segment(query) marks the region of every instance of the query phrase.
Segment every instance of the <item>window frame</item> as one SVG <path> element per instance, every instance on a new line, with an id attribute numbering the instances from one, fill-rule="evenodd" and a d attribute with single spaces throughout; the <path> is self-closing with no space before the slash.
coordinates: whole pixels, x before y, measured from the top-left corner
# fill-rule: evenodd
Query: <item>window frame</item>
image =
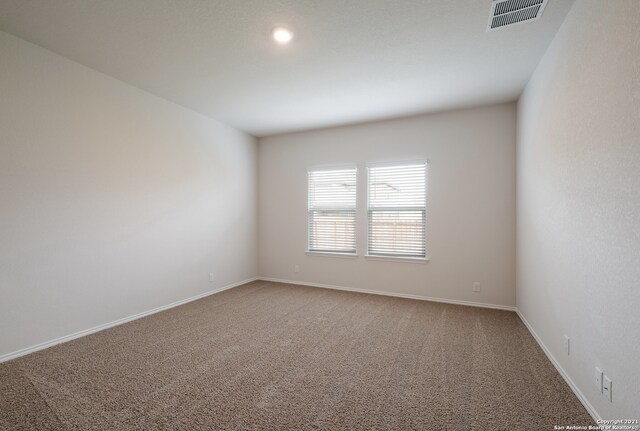
<path id="1" fill-rule="evenodd" d="M 357 238 L 358 216 L 358 176 L 359 170 L 357 164 L 344 164 L 340 165 L 318 166 L 307 168 L 307 237 L 305 253 L 312 256 L 319 256 L 353 258 L 359 257 L 357 248 L 358 242 Z M 313 172 L 318 172 L 341 171 L 354 170 L 355 201 L 352 209 L 347 209 L 338 207 L 332 208 L 325 208 L 313 210 L 310 207 L 311 194 L 310 183 L 310 177 Z M 312 230 L 311 228 L 312 212 L 324 211 L 353 212 L 353 242 L 354 246 L 353 251 L 346 251 L 331 249 L 321 249 L 311 248 L 312 240 Z"/>
<path id="2" fill-rule="evenodd" d="M 366 231 L 366 248 L 365 259 L 370 260 L 389 261 L 396 262 L 425 263 L 429 261 L 427 245 L 427 233 L 428 185 L 429 163 L 427 159 L 418 159 L 414 160 L 397 161 L 381 162 L 366 163 L 366 218 L 367 222 Z M 411 255 L 376 253 L 371 252 L 371 218 L 374 211 L 380 212 L 383 211 L 422 211 L 422 224 L 423 228 L 422 243 L 424 251 L 424 255 Z M 425 172 L 424 185 L 424 206 L 418 207 L 413 206 L 387 207 L 382 208 L 370 206 L 370 177 L 372 168 L 389 167 L 414 166 L 415 165 L 424 165 Z"/>

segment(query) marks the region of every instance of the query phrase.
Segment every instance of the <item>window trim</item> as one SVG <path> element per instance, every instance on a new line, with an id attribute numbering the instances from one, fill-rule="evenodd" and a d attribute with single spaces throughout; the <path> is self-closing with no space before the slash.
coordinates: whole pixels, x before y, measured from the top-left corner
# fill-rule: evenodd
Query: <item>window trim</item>
<path id="1" fill-rule="evenodd" d="M 350 259 L 354 259 L 358 257 L 359 256 L 356 252 L 356 254 L 352 253 L 332 252 L 316 251 L 311 250 L 307 250 L 306 249 L 305 254 L 310 256 L 327 257 L 346 258 Z"/>
<path id="2" fill-rule="evenodd" d="M 428 190 L 429 159 L 420 159 L 397 161 L 373 162 L 366 164 L 366 221 L 366 248 L 365 259 L 372 260 L 398 262 L 423 263 L 429 262 L 429 256 L 427 246 L 427 236 Z M 423 237 L 423 243 L 425 252 L 425 256 L 390 255 L 392 254 L 370 254 L 370 217 L 371 211 L 395 211 L 422 211 L 424 216 L 423 221 L 424 230 Z M 424 203 L 424 207 L 386 207 L 382 209 L 372 208 L 369 206 L 370 169 L 380 167 L 395 167 L 410 166 L 413 165 L 425 165 Z"/>
<path id="3" fill-rule="evenodd" d="M 370 255 L 368 254 L 363 257 L 368 260 L 377 261 L 398 262 L 402 262 L 418 264 L 423 264 L 429 262 L 429 258 L 413 257 L 392 256 L 382 255 Z"/>
<path id="4" fill-rule="evenodd" d="M 357 164 L 351 163 L 343 163 L 345 164 L 322 165 L 317 165 L 312 167 L 308 167 L 306 171 L 307 175 L 307 236 L 305 254 L 310 255 L 332 257 L 358 257 L 357 241 L 358 215 L 358 177 L 359 169 Z M 336 208 L 324 208 L 320 210 L 313 210 L 309 209 L 310 195 L 309 180 L 311 172 L 341 171 L 340 170 L 355 170 L 355 187 L 356 187 L 354 207 L 352 209 Z M 310 249 L 311 239 L 311 234 L 310 223 L 312 211 L 336 211 L 353 212 L 354 216 L 353 220 L 354 224 L 354 246 L 353 251 L 346 251 L 323 249 Z"/>

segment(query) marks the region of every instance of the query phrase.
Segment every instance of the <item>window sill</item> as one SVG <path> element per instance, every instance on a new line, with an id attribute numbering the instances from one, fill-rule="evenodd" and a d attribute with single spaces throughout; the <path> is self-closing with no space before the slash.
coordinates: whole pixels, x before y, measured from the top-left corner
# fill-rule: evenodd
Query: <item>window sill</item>
<path id="1" fill-rule="evenodd" d="M 387 256 L 365 255 L 365 259 L 370 260 L 397 262 L 413 263 L 422 264 L 429 262 L 429 259 L 425 258 L 400 257 Z"/>
<path id="2" fill-rule="evenodd" d="M 329 252 L 313 251 L 306 251 L 306 254 L 312 256 L 327 257 L 348 258 L 354 259 L 358 257 L 358 254 L 350 253 Z"/>

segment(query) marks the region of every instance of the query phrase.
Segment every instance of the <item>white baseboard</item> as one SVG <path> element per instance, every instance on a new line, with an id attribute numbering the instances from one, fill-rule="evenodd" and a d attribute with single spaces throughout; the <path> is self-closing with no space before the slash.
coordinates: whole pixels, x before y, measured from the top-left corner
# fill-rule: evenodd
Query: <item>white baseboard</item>
<path id="1" fill-rule="evenodd" d="M 407 294 L 356 288 L 315 283 L 299 281 L 280 279 L 260 276 L 256 278 L 259 280 L 282 283 L 300 285 L 323 288 L 346 291 L 387 296 L 428 301 L 485 308 L 504 310 L 511 311 L 516 311 L 516 307 L 493 304 L 482 303 L 458 300 Z"/>
<path id="2" fill-rule="evenodd" d="M 191 297 L 162 306 L 143 312 L 84 330 L 68 335 L 51 340 L 29 347 L 21 349 L 17 351 L 8 353 L 0 356 L 0 363 L 7 361 L 50 347 L 106 329 L 113 327 L 144 317 L 188 303 L 250 282 L 257 280 L 257 276 L 249 279 L 234 283 Z"/>
<path id="3" fill-rule="evenodd" d="M 441 298 L 355 288 L 266 277 L 255 277 L 235 283 L 143 312 L 48 341 L 12 352 L 0 356 L 0 363 L 4 362 L 78 338 L 166 310 L 227 290 L 257 280 L 338 290 L 371 294 L 420 300 L 478 307 L 511 311 L 515 311 L 553 365 L 569 386 L 588 412 L 597 423 L 601 417 L 546 346 L 530 324 L 516 307 Z"/>
<path id="4" fill-rule="evenodd" d="M 593 419 L 598 423 L 602 418 L 590 403 L 568 374 L 563 368 L 543 342 L 530 324 L 522 314 L 519 309 L 516 308 L 516 313 L 522 321 L 553 365 L 566 382 Z"/>

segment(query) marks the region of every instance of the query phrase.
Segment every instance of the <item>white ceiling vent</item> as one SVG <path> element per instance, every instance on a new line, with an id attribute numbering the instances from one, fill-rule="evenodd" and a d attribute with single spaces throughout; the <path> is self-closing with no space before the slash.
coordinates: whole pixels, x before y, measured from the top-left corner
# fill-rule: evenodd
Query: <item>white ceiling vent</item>
<path id="1" fill-rule="evenodd" d="M 487 31 L 493 30 L 507 26 L 534 20 L 541 17 L 548 0 L 493 0 L 491 8 Z"/>

